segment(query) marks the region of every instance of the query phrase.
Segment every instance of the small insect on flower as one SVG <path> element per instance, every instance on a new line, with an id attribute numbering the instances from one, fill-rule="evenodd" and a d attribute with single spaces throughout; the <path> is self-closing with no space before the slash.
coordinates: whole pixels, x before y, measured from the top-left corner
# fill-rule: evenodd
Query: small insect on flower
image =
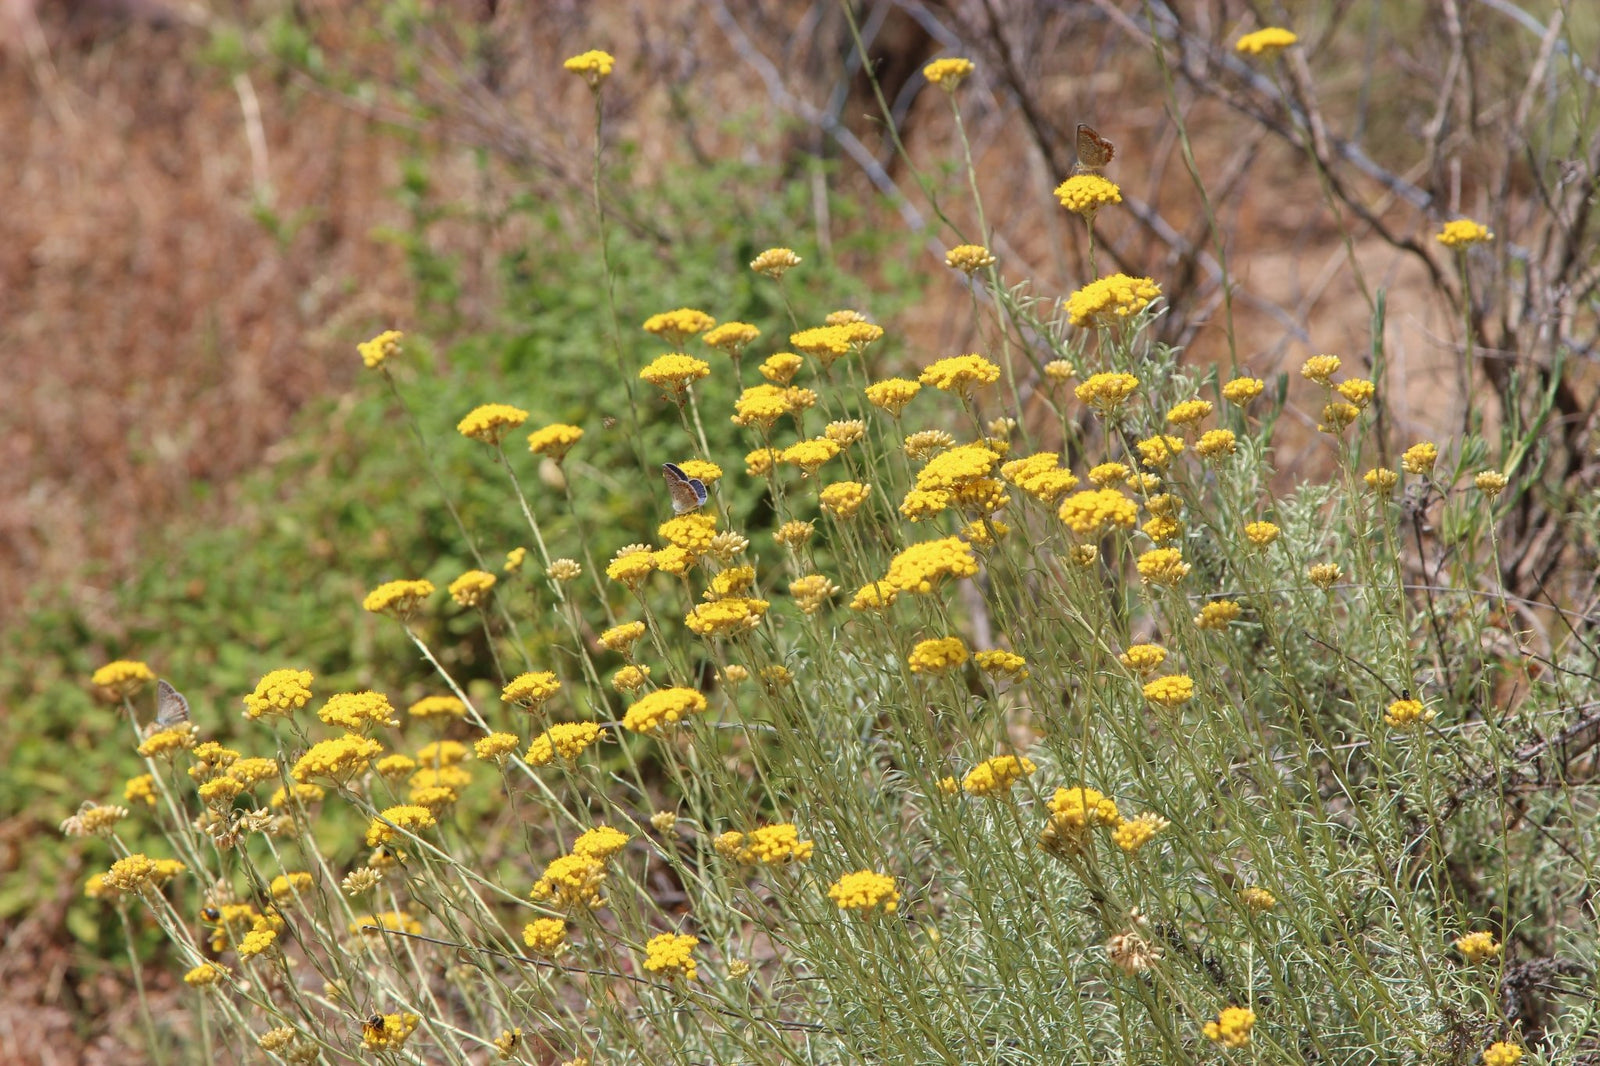
<path id="1" fill-rule="evenodd" d="M 190 720 L 190 710 L 188 702 L 185 697 L 163 678 L 157 681 L 157 713 L 154 723 L 154 732 L 173 728 Z"/>
<path id="2" fill-rule="evenodd" d="M 1078 161 L 1073 173 L 1082 174 L 1099 174 L 1115 156 L 1115 146 L 1087 124 L 1079 123 L 1076 129 L 1076 146 Z"/>
<path id="3" fill-rule="evenodd" d="M 675 514 L 682 514 L 699 509 L 707 502 L 708 492 L 702 480 L 698 478 L 691 478 L 676 464 L 671 462 L 662 464 L 662 475 L 667 484 L 673 508 Z"/>

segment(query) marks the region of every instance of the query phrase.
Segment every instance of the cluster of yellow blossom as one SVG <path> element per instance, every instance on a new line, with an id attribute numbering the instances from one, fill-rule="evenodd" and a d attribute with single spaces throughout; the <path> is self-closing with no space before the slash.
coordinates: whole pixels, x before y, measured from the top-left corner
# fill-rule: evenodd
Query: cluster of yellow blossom
<path id="1" fill-rule="evenodd" d="M 1070 323 L 1075 326 L 1107 326 L 1141 313 L 1162 294 L 1159 287 L 1150 277 L 1137 278 L 1119 273 L 1095 280 L 1071 294 L 1065 303 Z"/>
<path id="2" fill-rule="evenodd" d="M 1271 55 L 1295 44 L 1299 38 L 1291 31 L 1277 27 L 1267 27 L 1242 36 L 1236 43 L 1235 48 L 1240 54 L 1257 55 Z"/>
<path id="3" fill-rule="evenodd" d="M 556 462 L 561 462 L 572 448 L 580 441 L 584 434 L 583 428 L 571 425 L 558 423 L 546 426 L 530 434 L 528 438 L 529 452 L 542 455 Z"/>
<path id="4" fill-rule="evenodd" d="M 641 328 L 675 346 L 680 346 L 688 337 L 705 332 L 716 325 L 715 319 L 701 311 L 688 307 L 650 315 Z"/>
<path id="5" fill-rule="evenodd" d="M 666 725 L 674 724 L 689 715 L 704 712 L 708 706 L 704 696 L 696 690 L 680 687 L 671 687 L 649 693 L 629 707 L 623 719 L 623 726 L 633 732 L 651 733 Z"/>
<path id="6" fill-rule="evenodd" d="M 924 369 L 919 376 L 919 383 L 966 397 L 977 388 L 994 384 L 999 379 L 1000 368 L 994 363 L 978 354 L 966 354 L 937 360 Z"/>
<path id="7" fill-rule="evenodd" d="M 1054 452 L 1041 452 L 1027 457 L 1006 462 L 1001 468 L 1002 476 L 1032 497 L 1046 504 L 1054 504 L 1061 497 L 1078 485 L 1078 479 L 1069 471 L 1061 467 L 1061 455 Z"/>
<path id="8" fill-rule="evenodd" d="M 962 665 L 968 660 L 968 649 L 958 636 L 921 640 L 913 648 L 908 658 L 908 666 L 913 673 L 932 674 L 942 674 Z"/>
<path id="9" fill-rule="evenodd" d="M 720 834 L 713 843 L 719 854 L 746 865 L 779 865 L 809 860 L 814 850 L 814 841 L 800 840 L 796 826 L 791 823 L 778 823 L 760 827 L 748 833 L 730 831 Z"/>
<path id="10" fill-rule="evenodd" d="M 1091 221 L 1101 207 L 1123 202 L 1120 189 L 1116 184 L 1097 174 L 1085 173 L 1072 175 L 1055 189 L 1055 195 L 1062 207 Z"/>
<path id="11" fill-rule="evenodd" d="M 1246 1046 L 1250 1043 L 1250 1034 L 1256 1019 L 1254 1012 L 1246 1008 L 1228 1007 L 1219 1012 L 1217 1020 L 1205 1023 L 1203 1033 L 1206 1038 L 1227 1048 L 1234 1049 Z"/>
<path id="12" fill-rule="evenodd" d="M 91 677 L 91 683 L 109 700 L 122 700 L 137 692 L 147 684 L 157 679 L 146 663 L 129 660 L 115 660 L 96 669 Z"/>
<path id="13" fill-rule="evenodd" d="M 278 669 L 269 672 L 261 677 L 252 693 L 243 697 L 247 717 L 253 720 L 269 715 L 281 715 L 286 717 L 305 706 L 312 697 L 311 684 L 314 678 L 310 671 L 290 669 Z"/>
<path id="14" fill-rule="evenodd" d="M 990 798 L 1008 794 L 1016 782 L 1034 773 L 1037 768 L 1032 759 L 1011 755 L 1004 755 L 989 759 L 970 770 L 961 781 L 961 788 L 972 796 Z"/>
<path id="15" fill-rule="evenodd" d="M 388 614 L 403 621 L 409 618 L 427 597 L 432 596 L 436 586 L 424 579 L 390 581 L 382 584 L 367 594 L 363 601 L 363 609 L 369 612 Z"/>
<path id="16" fill-rule="evenodd" d="M 646 945 L 646 958 L 643 966 L 646 971 L 671 976 L 681 976 L 686 980 L 694 980 L 697 975 L 697 965 L 690 952 L 699 944 L 699 939 L 691 935 L 664 933 L 651 938 Z"/>
<path id="17" fill-rule="evenodd" d="M 935 60 L 925 65 L 922 72 L 929 83 L 939 86 L 947 91 L 953 91 L 975 70 L 974 65 L 969 59 L 958 57 L 951 57 Z"/>
<path id="18" fill-rule="evenodd" d="M 378 369 L 390 358 L 397 356 L 401 350 L 401 342 L 405 335 L 399 331 L 389 330 L 377 335 L 369 340 L 358 344 L 358 352 L 366 369 Z"/>
<path id="19" fill-rule="evenodd" d="M 681 402 L 684 391 L 696 381 L 709 375 L 711 366 L 702 360 L 680 353 L 668 353 L 658 357 L 640 371 L 639 378 L 661 389 L 670 397 Z"/>
<path id="20" fill-rule="evenodd" d="M 591 722 L 557 723 L 531 740 L 525 759 L 530 765 L 544 765 L 552 761 L 558 755 L 565 759 L 574 759 L 600 738 L 602 731 L 598 724 Z"/>
<path id="21" fill-rule="evenodd" d="M 861 870 L 844 875 L 830 886 L 827 893 L 840 910 L 854 910 L 864 915 L 879 908 L 885 913 L 894 913 L 898 908 L 900 895 L 891 876 L 868 870 Z"/>

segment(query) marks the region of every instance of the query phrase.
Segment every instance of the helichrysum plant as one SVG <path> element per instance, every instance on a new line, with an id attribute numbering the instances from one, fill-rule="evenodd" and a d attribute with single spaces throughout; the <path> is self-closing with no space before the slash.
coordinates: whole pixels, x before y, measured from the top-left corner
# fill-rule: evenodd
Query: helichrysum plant
<path id="1" fill-rule="evenodd" d="M 147 772 L 90 803 L 62 829 L 108 842 L 112 853 L 83 891 L 170 940 L 170 959 L 207 1018 L 205 1053 L 293 1062 L 1138 1062 L 1515 1063 L 1526 1046 L 1501 1018 L 1501 976 L 1516 966 L 1592 953 L 1593 810 L 1517 763 L 1527 723 L 1593 696 L 1592 674 L 1510 648 L 1488 533 L 1506 476 L 1457 462 L 1461 441 L 1380 442 L 1381 382 L 1348 376 L 1338 355 L 1308 356 L 1289 397 L 1334 437 L 1331 476 L 1298 484 L 1275 475 L 1264 381 L 1244 368 L 1220 376 L 1152 340 L 1162 279 L 1115 273 L 1025 307 L 984 245 L 953 242 L 946 262 L 980 288 L 980 350 L 908 354 L 892 326 L 806 304 L 792 284 L 809 257 L 774 246 L 748 267 L 800 321 L 717 322 L 712 309 L 668 309 L 643 321 L 628 369 L 675 421 L 668 450 L 628 476 L 659 516 L 651 543 L 621 543 L 596 515 L 587 541 L 552 542 L 546 517 L 574 498 L 522 489 L 540 463 L 585 464 L 589 432 L 498 400 L 466 411 L 437 449 L 491 448 L 528 533 L 440 587 L 413 575 L 372 574 L 351 615 L 396 628 L 437 674 L 428 694 L 328 691 L 311 664 L 278 664 L 238 700 L 244 737 L 230 749 L 191 722 L 143 726 L 153 673 L 140 662 L 110 662 L 90 680 L 127 715 Z M 1454 548 L 1419 565 L 1411 517 L 1431 503 L 1453 508 Z M 1114 184 L 1086 173 L 1056 191 L 1064 208 L 1087 219 L 1120 209 Z M 433 643 L 442 619 L 483 626 L 490 659 L 447 657 Z M 975 64 L 952 57 L 924 72 L 958 109 Z M 608 92 L 613 57 L 590 51 L 566 63 L 596 93 Z M 360 358 L 386 373 L 406 352 L 393 331 L 361 345 Z M 1287 30 L 1261 30 L 1238 43 L 1259 58 L 1295 44 Z M 719 410 L 700 395 L 710 377 L 740 382 Z M 762 495 L 770 523 L 731 506 L 745 488 Z M 738 432 L 738 445 L 712 451 L 707 424 Z M 1455 222 L 1439 238 L 1459 245 L 1488 238 Z"/>

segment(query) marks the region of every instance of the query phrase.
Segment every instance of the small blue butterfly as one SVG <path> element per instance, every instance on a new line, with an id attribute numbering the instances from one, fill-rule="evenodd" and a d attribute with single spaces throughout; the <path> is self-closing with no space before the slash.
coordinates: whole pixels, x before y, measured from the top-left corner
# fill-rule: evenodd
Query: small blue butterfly
<path id="1" fill-rule="evenodd" d="M 675 515 L 699 509 L 707 502 L 708 492 L 703 482 L 697 478 L 690 478 L 678 465 L 669 462 L 662 465 L 662 473 L 668 487 Z"/>
<path id="2" fill-rule="evenodd" d="M 168 729 L 189 721 L 190 713 L 188 700 L 164 679 L 157 682 L 157 715 L 154 722 L 155 728 L 159 730 Z"/>

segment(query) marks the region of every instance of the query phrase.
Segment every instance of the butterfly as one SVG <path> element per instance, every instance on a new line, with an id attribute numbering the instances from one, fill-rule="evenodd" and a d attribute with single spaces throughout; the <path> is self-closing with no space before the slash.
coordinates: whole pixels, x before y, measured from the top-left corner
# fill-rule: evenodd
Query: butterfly
<path id="1" fill-rule="evenodd" d="M 1079 161 L 1075 169 L 1075 173 L 1088 173 L 1099 174 L 1115 155 L 1115 146 L 1088 125 L 1080 123 L 1077 127 L 1076 140 L 1076 148 Z"/>
<path id="2" fill-rule="evenodd" d="M 190 712 L 188 700 L 165 680 L 157 680 L 157 713 L 154 724 L 156 730 L 169 729 L 190 720 Z"/>
<path id="3" fill-rule="evenodd" d="M 662 465 L 662 473 L 668 487 L 675 515 L 699 509 L 707 502 L 708 492 L 703 482 L 697 478 L 690 478 L 678 465 L 669 462 Z"/>

